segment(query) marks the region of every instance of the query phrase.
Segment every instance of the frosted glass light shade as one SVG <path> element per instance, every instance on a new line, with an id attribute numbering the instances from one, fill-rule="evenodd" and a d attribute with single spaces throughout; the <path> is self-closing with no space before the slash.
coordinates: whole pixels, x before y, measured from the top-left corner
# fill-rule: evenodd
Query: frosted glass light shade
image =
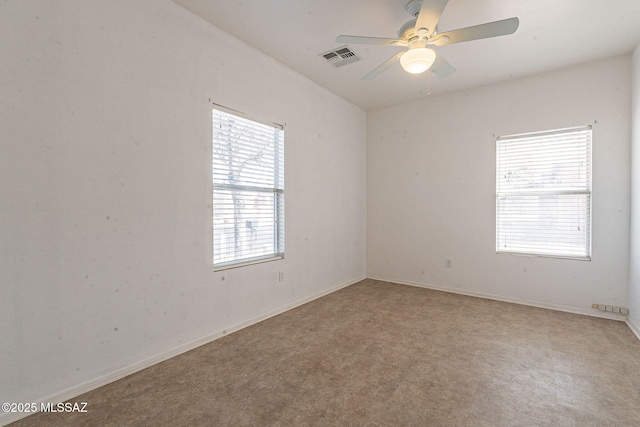
<path id="1" fill-rule="evenodd" d="M 424 48 L 416 48 L 406 51 L 400 58 L 401 66 L 406 71 L 413 74 L 419 74 L 429 69 L 432 65 L 436 58 L 436 53 L 432 49 Z"/>

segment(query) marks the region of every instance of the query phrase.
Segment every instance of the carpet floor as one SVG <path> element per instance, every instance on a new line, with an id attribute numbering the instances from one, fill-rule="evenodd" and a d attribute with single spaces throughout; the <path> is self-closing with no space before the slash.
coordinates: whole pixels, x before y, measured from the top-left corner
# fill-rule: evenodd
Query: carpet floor
<path id="1" fill-rule="evenodd" d="M 640 426 L 640 342 L 624 322 L 530 307 L 368 279 L 75 398 L 71 402 L 87 402 L 87 413 L 39 413 L 17 421 L 15 426 L 285 426 Z"/>

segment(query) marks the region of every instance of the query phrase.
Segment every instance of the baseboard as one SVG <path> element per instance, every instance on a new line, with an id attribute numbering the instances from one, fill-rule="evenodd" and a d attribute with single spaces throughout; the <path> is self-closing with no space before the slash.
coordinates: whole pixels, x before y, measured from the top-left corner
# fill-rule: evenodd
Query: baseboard
<path id="1" fill-rule="evenodd" d="M 51 403 L 55 404 L 67 401 L 88 392 L 123 378 L 127 376 L 216 340 L 222 337 L 260 322 L 305 304 L 365 279 L 367 277 L 363 276 L 356 279 L 340 283 L 326 290 L 286 305 L 277 309 L 210 334 L 201 338 L 179 346 L 164 352 L 116 370 L 96 378 L 34 401 L 39 409 L 41 403 Z M 31 415 L 31 413 L 0 413 L 0 427 Z"/>
<path id="2" fill-rule="evenodd" d="M 626 322 L 629 327 L 639 340 L 640 340 L 640 326 L 633 321 L 634 320 L 630 318 L 632 317 L 628 317 L 626 321 Z"/>
<path id="3" fill-rule="evenodd" d="M 499 301 L 529 306 L 548 309 L 565 312 L 603 318 L 620 321 L 626 321 L 627 317 L 623 315 L 618 315 L 611 313 L 598 311 L 591 309 L 584 309 L 576 307 L 546 303 L 516 298 L 512 298 L 486 293 L 472 291 L 461 289 L 456 289 L 428 284 L 382 277 L 376 276 L 367 276 L 371 279 L 404 285 L 424 288 L 463 295 L 477 297 Z"/>

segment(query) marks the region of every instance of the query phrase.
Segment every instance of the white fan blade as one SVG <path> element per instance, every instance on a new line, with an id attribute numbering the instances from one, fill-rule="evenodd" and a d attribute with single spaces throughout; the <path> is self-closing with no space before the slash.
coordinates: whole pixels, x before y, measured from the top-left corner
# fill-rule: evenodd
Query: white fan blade
<path id="1" fill-rule="evenodd" d="M 387 38 L 369 37 L 361 36 L 341 35 L 335 38 L 337 43 L 367 44 L 389 46 L 407 46 L 407 43 L 403 40 Z"/>
<path id="2" fill-rule="evenodd" d="M 396 63 L 399 59 L 401 55 L 406 52 L 400 52 L 392 57 L 363 77 L 362 80 L 370 80 L 376 77 Z"/>
<path id="3" fill-rule="evenodd" d="M 441 33 L 427 43 L 439 46 L 443 46 L 456 43 L 480 39 L 505 35 L 513 34 L 517 29 L 519 25 L 519 19 L 516 17 L 479 25 Z"/>
<path id="4" fill-rule="evenodd" d="M 416 21 L 415 30 L 416 34 L 419 34 L 419 29 L 426 29 L 428 36 L 434 33 L 441 15 L 449 1 L 447 0 L 423 0 L 421 8 Z"/>
<path id="5" fill-rule="evenodd" d="M 449 76 L 455 72 L 455 70 L 451 64 L 447 61 L 444 58 L 438 51 L 437 56 L 435 60 L 430 69 L 434 74 L 440 78 L 444 78 Z"/>

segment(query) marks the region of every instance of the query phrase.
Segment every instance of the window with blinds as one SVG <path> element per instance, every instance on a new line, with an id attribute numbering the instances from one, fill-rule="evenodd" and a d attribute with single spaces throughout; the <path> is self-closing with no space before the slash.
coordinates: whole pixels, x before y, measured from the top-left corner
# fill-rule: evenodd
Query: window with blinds
<path id="1" fill-rule="evenodd" d="M 284 131 L 282 126 L 255 120 L 235 111 L 216 106 L 212 109 L 213 127 L 213 261 L 215 270 L 284 258 Z"/>
<path id="2" fill-rule="evenodd" d="M 590 126 L 562 130 L 498 137 L 496 144 L 497 171 L 496 180 L 496 252 L 588 260 L 591 255 L 591 185 L 592 131 Z"/>

